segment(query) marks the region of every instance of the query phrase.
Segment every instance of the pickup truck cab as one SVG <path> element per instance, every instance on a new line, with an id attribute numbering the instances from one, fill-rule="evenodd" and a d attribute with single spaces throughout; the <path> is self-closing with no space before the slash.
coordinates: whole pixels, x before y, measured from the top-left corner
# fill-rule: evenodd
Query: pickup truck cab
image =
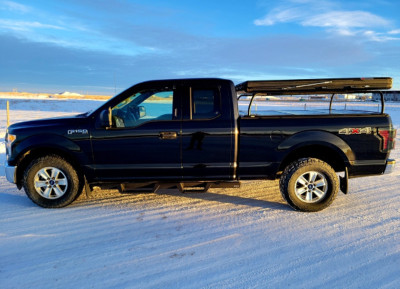
<path id="1" fill-rule="evenodd" d="M 213 79 L 186 79 L 150 81 L 137 84 L 116 96 L 94 111 L 70 117 L 39 120 L 17 123 L 8 127 L 6 138 L 7 155 L 6 174 L 8 181 L 16 184 L 19 189 L 23 187 L 28 197 L 39 206 L 53 208 L 66 206 L 75 200 L 84 189 L 88 195 L 94 186 L 107 188 L 116 187 L 123 191 L 131 191 L 177 187 L 182 191 L 197 189 L 205 191 L 212 187 L 239 187 L 241 180 L 256 179 L 280 179 L 280 189 L 283 197 L 293 209 L 305 211 L 319 211 L 330 205 L 340 189 L 347 194 L 347 178 L 384 174 L 391 171 L 396 161 L 388 159 L 391 150 L 394 146 L 395 132 L 389 115 L 384 113 L 382 96 L 382 111 L 373 113 L 347 112 L 335 112 L 331 108 L 309 114 L 280 111 L 272 111 L 264 115 L 253 113 L 251 107 L 254 100 L 260 93 L 265 95 L 312 94 L 331 93 L 333 98 L 336 93 L 358 92 L 391 88 L 391 78 L 322 79 L 273 81 L 249 81 L 235 86 L 231 80 Z M 249 93 L 251 98 L 247 111 L 240 114 L 237 95 L 239 91 Z"/>

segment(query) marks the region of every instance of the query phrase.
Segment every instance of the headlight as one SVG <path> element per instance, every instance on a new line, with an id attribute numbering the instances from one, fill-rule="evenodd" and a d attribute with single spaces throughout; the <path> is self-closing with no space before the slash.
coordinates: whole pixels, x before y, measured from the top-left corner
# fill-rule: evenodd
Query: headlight
<path id="1" fill-rule="evenodd" d="M 8 134 L 6 134 L 6 138 L 5 140 L 7 156 L 10 155 L 11 155 L 11 147 L 12 143 L 16 140 L 16 135 L 6 133 Z"/>

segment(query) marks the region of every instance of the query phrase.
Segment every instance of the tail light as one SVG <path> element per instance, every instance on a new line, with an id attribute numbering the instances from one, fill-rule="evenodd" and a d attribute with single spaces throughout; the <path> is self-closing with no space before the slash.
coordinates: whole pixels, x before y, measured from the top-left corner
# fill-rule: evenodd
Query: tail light
<path id="1" fill-rule="evenodd" d="M 378 129 L 378 134 L 382 139 L 382 149 L 385 153 L 386 152 L 395 148 L 395 143 L 397 131 L 396 129 L 389 129 L 391 130 L 383 129 Z"/>

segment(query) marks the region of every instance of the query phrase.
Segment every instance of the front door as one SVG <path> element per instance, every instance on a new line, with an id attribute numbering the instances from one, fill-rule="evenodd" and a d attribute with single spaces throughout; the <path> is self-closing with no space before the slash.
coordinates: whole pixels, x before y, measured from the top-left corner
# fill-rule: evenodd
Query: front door
<path id="1" fill-rule="evenodd" d="M 181 157 L 180 153 L 181 143 L 181 119 L 178 107 L 179 99 L 174 89 L 163 87 L 159 89 L 144 90 L 130 95 L 111 107 L 112 115 L 112 128 L 94 128 L 92 135 L 92 144 L 96 175 L 99 180 L 115 180 L 122 181 L 126 180 L 169 179 L 179 179 L 181 175 Z"/>

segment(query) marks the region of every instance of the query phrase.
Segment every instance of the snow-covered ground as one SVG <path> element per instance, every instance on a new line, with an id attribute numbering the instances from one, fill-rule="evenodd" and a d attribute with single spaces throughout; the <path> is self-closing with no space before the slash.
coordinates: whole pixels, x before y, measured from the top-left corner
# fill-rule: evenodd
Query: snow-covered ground
<path id="1" fill-rule="evenodd" d="M 346 196 L 341 193 L 330 207 L 319 213 L 302 213 L 291 210 L 282 199 L 275 181 L 245 181 L 240 189 L 212 189 L 207 193 L 182 194 L 175 190 L 162 190 L 156 193 L 122 194 L 112 190 L 96 191 L 91 199 L 82 197 L 68 207 L 61 209 L 43 209 L 33 204 L 24 193 L 5 180 L 4 169 L 5 99 L 0 99 L 0 230 L 0 288 L 219 288 L 400 288 L 400 167 L 391 175 L 350 180 L 351 192 Z M 11 101 L 11 122 L 87 111 L 98 106 L 100 102 L 80 100 L 35 100 Z M 396 126 L 400 125 L 400 104 L 388 103 L 387 108 Z M 392 152 L 392 157 L 400 159 L 399 148 Z"/>

